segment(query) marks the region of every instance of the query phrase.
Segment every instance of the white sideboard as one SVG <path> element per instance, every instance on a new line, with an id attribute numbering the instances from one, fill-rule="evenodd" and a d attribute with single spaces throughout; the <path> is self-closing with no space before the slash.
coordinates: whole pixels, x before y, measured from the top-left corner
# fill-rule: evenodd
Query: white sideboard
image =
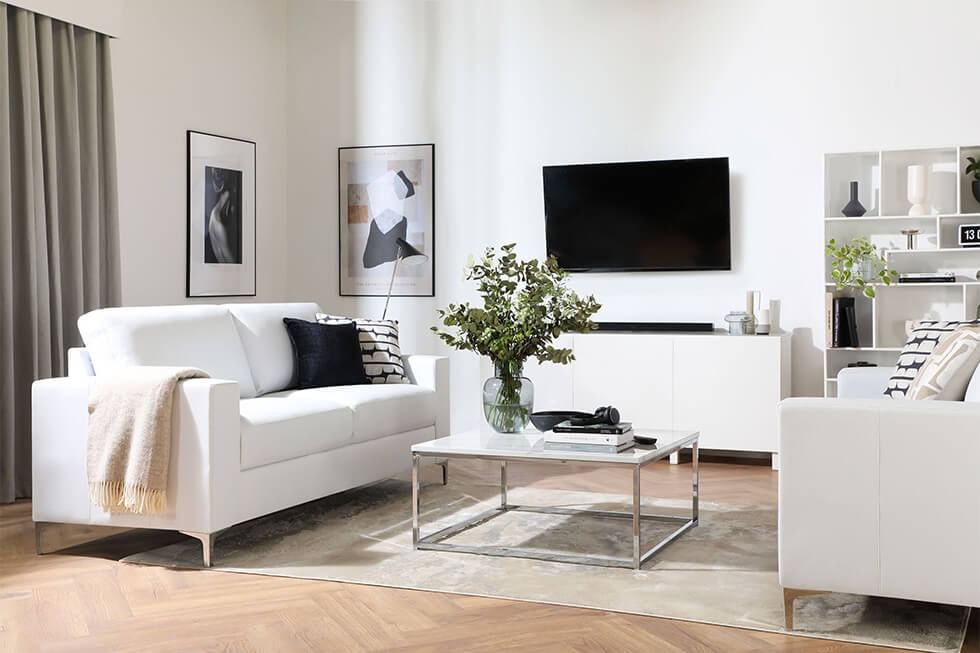
<path id="1" fill-rule="evenodd" d="M 537 389 L 550 381 L 552 391 L 546 394 L 545 406 L 536 401 L 536 410 L 568 408 L 592 412 L 597 407 L 612 404 L 638 429 L 695 429 L 701 433 L 699 446 L 704 449 L 740 452 L 772 453 L 773 468 L 778 468 L 777 407 L 780 400 L 790 395 L 791 369 L 791 336 L 785 333 L 766 336 L 730 336 L 723 332 L 709 333 L 596 333 L 564 336 L 560 345 L 573 347 L 576 360 L 559 373 L 564 379 L 555 379 L 553 371 L 547 375 L 550 379 L 536 382 Z"/>

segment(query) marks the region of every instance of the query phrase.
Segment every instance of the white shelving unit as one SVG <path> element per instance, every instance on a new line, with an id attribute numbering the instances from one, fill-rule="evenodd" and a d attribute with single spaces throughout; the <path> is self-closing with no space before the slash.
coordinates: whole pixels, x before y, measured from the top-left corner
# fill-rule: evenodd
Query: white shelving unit
<path id="1" fill-rule="evenodd" d="M 850 363 L 865 361 L 881 365 L 894 365 L 905 341 L 907 322 L 925 319 L 972 319 L 976 317 L 980 300 L 980 248 L 961 248 L 957 242 L 957 230 L 960 224 L 980 223 L 980 203 L 973 197 L 969 177 L 964 174 L 968 156 L 980 157 L 980 145 L 868 152 L 834 153 L 825 156 L 824 243 L 833 238 L 843 242 L 861 236 L 868 237 L 885 255 L 889 267 L 900 272 L 952 272 L 956 274 L 956 283 L 895 284 L 891 285 L 874 284 L 876 296 L 873 300 L 859 295 L 856 303 L 860 347 L 840 348 L 825 347 L 824 356 L 824 387 L 826 396 L 836 396 L 836 374 Z M 931 214 L 926 216 L 908 216 L 907 169 L 909 165 L 925 165 L 928 174 L 927 201 Z M 845 217 L 839 212 L 849 201 L 849 182 L 859 181 L 859 200 L 868 211 L 863 217 Z M 914 250 L 906 249 L 906 237 L 900 231 L 911 228 L 919 229 Z M 825 262 L 825 292 L 835 292 L 828 258 Z"/>

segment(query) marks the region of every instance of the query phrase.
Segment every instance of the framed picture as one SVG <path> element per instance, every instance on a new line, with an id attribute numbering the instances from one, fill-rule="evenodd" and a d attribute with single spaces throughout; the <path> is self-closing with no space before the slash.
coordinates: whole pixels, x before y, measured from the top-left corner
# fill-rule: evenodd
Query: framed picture
<path id="1" fill-rule="evenodd" d="M 186 297 L 223 296 L 254 296 L 256 292 L 256 147 L 254 142 L 188 130 L 187 135 L 187 184 L 188 192 Z"/>
<path id="2" fill-rule="evenodd" d="M 386 296 L 391 283 L 392 296 L 434 297 L 434 144 L 401 145 L 339 148 L 339 192 L 340 238 L 339 275 L 341 296 Z M 395 261 L 402 249 L 400 239 L 429 257 L 423 264 L 395 266 Z"/>

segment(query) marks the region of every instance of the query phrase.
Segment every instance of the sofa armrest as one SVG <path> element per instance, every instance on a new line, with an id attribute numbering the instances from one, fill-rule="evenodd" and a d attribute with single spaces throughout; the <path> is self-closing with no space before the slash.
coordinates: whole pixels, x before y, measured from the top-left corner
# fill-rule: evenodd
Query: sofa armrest
<path id="1" fill-rule="evenodd" d="M 32 442 L 33 512 L 35 521 L 136 526 L 206 532 L 225 511 L 222 502 L 235 499 L 211 492 L 211 487 L 231 487 L 240 466 L 240 436 L 239 390 L 237 382 L 214 379 L 189 379 L 179 383 L 174 397 L 172 443 L 168 485 L 168 511 L 160 515 L 109 514 L 95 508 L 89 503 L 86 455 L 88 420 L 88 401 L 91 387 L 98 377 L 79 376 L 48 379 L 35 382 L 32 389 Z"/>
<path id="2" fill-rule="evenodd" d="M 897 597 L 961 605 L 980 605 L 980 449 L 980 404 L 967 402 L 793 398 L 779 405 L 779 574 L 784 587 Z"/>
<path id="3" fill-rule="evenodd" d="M 416 385 L 434 390 L 437 395 L 436 437 L 444 437 L 449 435 L 450 427 L 450 370 L 448 357 L 442 356 L 412 354 L 403 356 L 406 372 L 411 382 Z"/>
<path id="4" fill-rule="evenodd" d="M 68 349 L 67 354 L 67 375 L 73 377 L 79 376 L 88 377 L 95 375 L 94 367 L 87 349 L 82 347 L 73 347 Z"/>
<path id="5" fill-rule="evenodd" d="M 837 397 L 853 399 L 888 399 L 883 393 L 888 384 L 890 378 L 894 373 L 895 367 L 858 367 L 841 369 L 837 376 Z"/>

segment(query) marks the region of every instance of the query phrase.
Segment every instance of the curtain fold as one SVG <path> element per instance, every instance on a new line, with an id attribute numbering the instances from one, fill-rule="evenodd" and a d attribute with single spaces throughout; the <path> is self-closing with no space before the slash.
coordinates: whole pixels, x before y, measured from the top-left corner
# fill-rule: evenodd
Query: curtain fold
<path id="1" fill-rule="evenodd" d="M 120 287 L 116 170 L 109 37 L 0 3 L 0 503 L 31 495 L 31 383 L 36 379 L 64 375 L 66 347 L 80 344 L 75 321 L 83 312 L 119 303 Z"/>

